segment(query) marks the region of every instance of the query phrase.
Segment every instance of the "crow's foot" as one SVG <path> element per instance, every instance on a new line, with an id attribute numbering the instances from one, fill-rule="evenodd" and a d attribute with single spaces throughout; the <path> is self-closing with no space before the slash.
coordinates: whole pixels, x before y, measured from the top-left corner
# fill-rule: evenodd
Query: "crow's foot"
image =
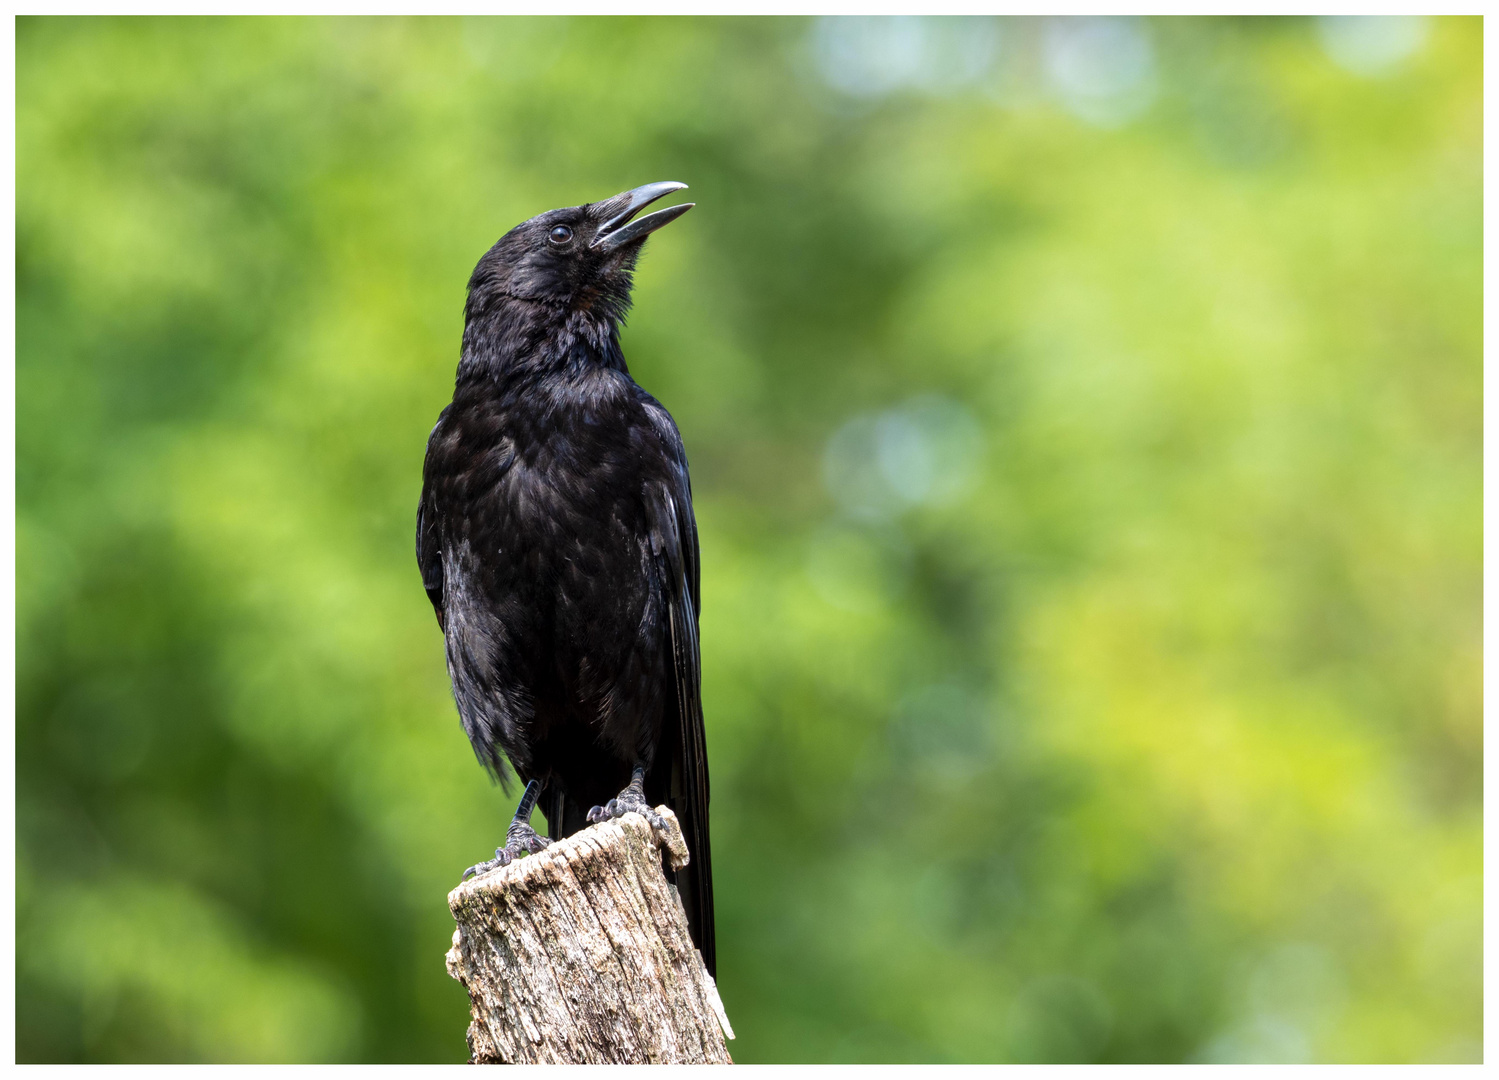
<path id="1" fill-rule="evenodd" d="M 632 812 L 638 813 L 645 817 L 654 830 L 667 830 L 666 820 L 645 800 L 643 789 L 644 768 L 637 766 L 627 787 L 616 797 L 603 806 L 595 806 L 587 813 L 587 820 L 593 824 L 616 818 Z"/>
<path id="2" fill-rule="evenodd" d="M 524 855 L 538 853 L 551 844 L 550 840 L 537 834 L 527 822 L 513 822 L 507 832 L 507 842 L 505 846 L 495 850 L 495 858 L 470 867 L 464 872 L 463 879 L 505 866 Z"/>
<path id="3" fill-rule="evenodd" d="M 464 872 L 463 880 L 506 865 L 525 854 L 535 854 L 550 845 L 551 841 L 537 834 L 528 821 L 534 808 L 541 789 L 540 783 L 533 778 L 528 783 L 515 816 L 508 828 L 506 846 L 496 849 L 495 858 L 470 867 Z"/>

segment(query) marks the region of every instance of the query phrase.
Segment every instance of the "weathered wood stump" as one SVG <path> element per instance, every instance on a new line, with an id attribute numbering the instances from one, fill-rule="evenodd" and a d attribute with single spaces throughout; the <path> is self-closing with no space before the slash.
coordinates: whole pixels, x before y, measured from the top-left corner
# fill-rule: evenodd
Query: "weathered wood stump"
<path id="1" fill-rule="evenodd" d="M 734 1038 L 716 988 L 692 942 L 681 903 L 662 871 L 657 838 L 642 815 L 629 814 L 553 843 L 545 850 L 462 883 L 448 895 L 457 926 L 447 960 L 448 972 L 468 989 L 473 1010 L 467 1041 L 474 1063 L 730 1063 L 724 1037 Z M 675 816 L 665 806 L 657 808 L 670 826 L 663 840 L 673 869 L 687 864 L 688 852 Z"/>

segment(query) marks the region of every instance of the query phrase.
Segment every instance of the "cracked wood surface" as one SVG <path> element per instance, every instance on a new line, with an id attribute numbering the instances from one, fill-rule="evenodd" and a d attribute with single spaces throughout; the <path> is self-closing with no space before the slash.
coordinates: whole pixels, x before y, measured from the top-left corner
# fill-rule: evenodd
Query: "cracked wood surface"
<path id="1" fill-rule="evenodd" d="M 590 827 L 543 850 L 460 884 L 447 898 L 458 925 L 447 958 L 448 972 L 467 987 L 473 1011 L 467 1039 L 475 1063 L 729 1063 L 724 1036 L 733 1037 L 715 986 L 692 943 L 681 902 L 661 871 L 658 839 L 642 815 L 633 813 Z M 662 842 L 674 869 L 687 864 L 688 852 L 675 816 L 664 806 L 656 808 L 669 823 Z"/>

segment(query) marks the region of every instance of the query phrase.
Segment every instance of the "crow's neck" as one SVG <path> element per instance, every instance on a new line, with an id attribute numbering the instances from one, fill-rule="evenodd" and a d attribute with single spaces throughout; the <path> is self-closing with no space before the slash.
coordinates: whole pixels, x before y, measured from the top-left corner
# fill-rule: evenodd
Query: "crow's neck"
<path id="1" fill-rule="evenodd" d="M 470 314 L 464 331 L 461 357 L 457 373 L 457 383 L 489 382 L 503 385 L 555 376 L 575 377 L 592 368 L 607 368 L 629 374 L 618 339 L 618 324 L 614 317 L 534 300 L 508 298 L 482 312 Z"/>

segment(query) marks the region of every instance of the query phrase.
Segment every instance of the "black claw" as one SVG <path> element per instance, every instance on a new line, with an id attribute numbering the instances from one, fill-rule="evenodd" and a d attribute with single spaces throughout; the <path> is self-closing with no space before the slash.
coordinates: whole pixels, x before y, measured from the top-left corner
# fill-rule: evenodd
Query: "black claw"
<path id="1" fill-rule="evenodd" d="M 665 818 L 656 812 L 644 797 L 644 765 L 635 765 L 629 785 L 616 797 L 603 806 L 595 806 L 587 813 L 587 820 L 596 823 L 621 817 L 632 812 L 638 813 L 645 817 L 653 830 L 663 831 L 667 828 Z"/>
<path id="2" fill-rule="evenodd" d="M 603 806 L 595 806 L 588 811 L 587 820 L 593 824 L 622 817 L 631 812 L 638 813 L 645 817 L 654 830 L 664 831 L 667 827 L 664 817 L 656 812 L 644 798 L 636 786 L 632 782 L 632 786 Z"/>

